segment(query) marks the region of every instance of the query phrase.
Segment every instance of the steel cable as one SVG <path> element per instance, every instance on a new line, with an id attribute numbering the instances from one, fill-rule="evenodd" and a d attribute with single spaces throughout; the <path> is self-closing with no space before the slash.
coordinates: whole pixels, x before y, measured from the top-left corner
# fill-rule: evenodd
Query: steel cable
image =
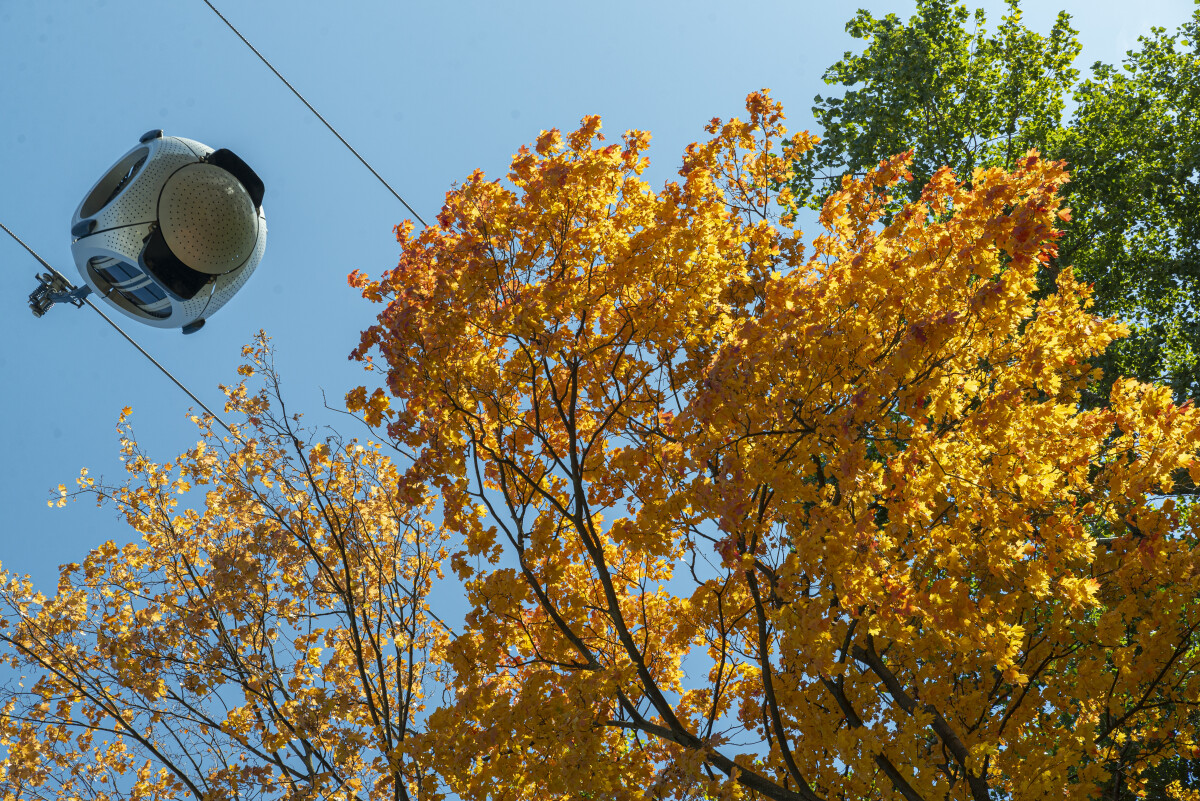
<path id="1" fill-rule="evenodd" d="M 123 336 L 130 343 L 217 422 L 229 433 L 233 434 L 232 430 L 226 422 L 216 414 L 202 401 L 115 322 L 85 296 L 82 301 L 91 308 Z M 20 245 L 53 275 L 70 287 L 75 287 L 67 278 L 44 259 L 4 224 L 0 222 L 0 227 L 15 241 Z"/>
<path id="2" fill-rule="evenodd" d="M 202 0 L 225 24 L 292 92 L 379 181 L 416 219 L 424 226 L 428 228 L 428 224 L 376 170 L 348 142 L 299 92 L 241 32 L 208 0 Z"/>

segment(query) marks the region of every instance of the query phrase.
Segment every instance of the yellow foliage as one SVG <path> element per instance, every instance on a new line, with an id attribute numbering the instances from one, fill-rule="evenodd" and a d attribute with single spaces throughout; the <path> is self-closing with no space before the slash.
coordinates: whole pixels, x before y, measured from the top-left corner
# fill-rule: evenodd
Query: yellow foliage
<path id="1" fill-rule="evenodd" d="M 840 799 L 1092 797 L 1116 767 L 1133 777 L 1155 749 L 1178 747 L 1193 730 L 1197 563 L 1190 510 L 1159 503 L 1186 467 L 1195 475 L 1200 418 L 1192 407 L 1172 407 L 1168 389 L 1118 383 L 1109 407 L 1081 413 L 1077 403 L 1095 357 L 1126 329 L 1088 313 L 1090 290 L 1064 269 L 1055 293 L 1035 298 L 1037 272 L 1055 252 L 1065 166 L 1029 152 L 1011 172 L 980 170 L 967 186 L 947 169 L 936 173 L 917 201 L 885 221 L 894 186 L 911 178 L 904 153 L 831 195 L 807 257 L 787 186 L 790 165 L 814 140 L 785 132 L 781 108 L 763 91 L 747 98 L 747 120 L 711 121 L 708 140 L 688 147 L 677 180 L 655 190 L 642 180 L 648 136 L 637 131 L 606 145 L 592 116 L 570 135 L 548 130 L 514 157 L 506 185 L 476 173 L 450 193 L 434 228 L 399 227 L 400 264 L 374 281 L 355 276 L 367 299 L 386 304 L 354 355 L 386 373 L 390 437 L 414 457 L 407 481 L 435 488 L 465 550 L 454 565 L 468 583 L 472 636 L 451 643 L 455 699 L 427 734 L 433 760 L 462 797 L 582 797 L 592 783 L 696 797 Z M 365 387 L 350 395 L 350 407 L 369 414 Z"/>
<path id="2" fill-rule="evenodd" d="M 448 631 L 430 616 L 426 602 L 444 557 L 443 535 L 429 520 L 429 498 L 401 488 L 397 469 L 378 447 L 332 439 L 316 442 L 291 418 L 279 415 L 278 381 L 262 338 L 239 374 L 263 378 L 268 388 L 251 394 L 243 384 L 227 389 L 231 404 L 252 423 L 229 438 L 214 436 L 210 420 L 199 421 L 206 439 L 168 465 L 145 458 L 127 426 L 121 426 L 128 482 L 114 487 L 81 475 L 79 492 L 116 506 L 141 538 L 125 547 L 105 542 L 80 563 L 63 566 L 55 598 L 40 597 L 26 579 L 0 572 L 0 643 L 10 667 L 37 674 L 36 682 L 13 693 L 0 717 L 0 785 L 4 799 L 50 796 L 141 799 L 258 797 L 340 799 L 408 792 L 431 798 L 411 744 L 427 687 L 437 670 L 428 654 L 441 650 Z M 176 511 L 193 486 L 201 491 L 202 509 Z"/>

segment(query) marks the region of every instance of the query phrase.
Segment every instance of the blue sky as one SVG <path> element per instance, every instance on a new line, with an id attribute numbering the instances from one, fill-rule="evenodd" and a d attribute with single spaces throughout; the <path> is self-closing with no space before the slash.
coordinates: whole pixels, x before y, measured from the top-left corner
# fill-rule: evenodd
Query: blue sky
<path id="1" fill-rule="evenodd" d="M 237 151 L 265 180 L 269 234 L 265 259 L 245 289 L 195 336 L 121 323 L 204 400 L 218 404 L 217 383 L 233 381 L 240 348 L 260 327 L 273 337 L 290 407 L 304 409 L 309 423 L 342 425 L 346 434 L 360 435 L 322 407 L 322 390 L 334 403 L 367 376 L 345 358 L 376 311 L 344 283 L 353 268 L 376 276 L 398 260 L 392 228 L 406 212 L 199 0 L 148 3 L 125 0 L 0 0 L 0 219 L 68 276 L 76 277 L 69 251 L 70 214 L 93 182 L 149 128 Z M 610 136 L 632 127 L 653 132 L 651 181 L 670 179 L 686 144 L 701 137 L 706 119 L 737 114 L 747 92 L 766 86 L 784 103 L 792 129 L 809 128 L 812 95 L 828 91 L 819 77 L 853 42 L 842 28 L 857 6 L 909 16 L 913 3 L 707 2 L 464 2 L 449 4 L 348 0 L 338 3 L 297 0 L 220 1 L 217 5 L 427 220 L 437 212 L 446 189 L 476 168 L 500 178 L 513 152 L 548 127 L 572 128 L 584 114 L 600 114 Z M 72 481 L 81 467 L 114 480 L 121 477 L 114 426 L 121 406 L 133 406 L 136 435 L 152 458 L 167 460 L 197 440 L 186 414 L 190 401 L 90 311 L 60 307 L 38 320 L 25 307 L 38 265 L 5 236 L 0 240 L 0 564 L 32 575 L 49 591 L 58 563 L 76 561 L 103 540 L 131 537 L 112 511 L 81 503 L 53 511 L 45 506 L 51 487 Z M 1072 13 L 1084 47 L 1081 70 L 1097 60 L 1116 62 L 1153 24 L 1173 29 L 1193 12 L 1189 0 L 1034 3 L 1026 2 L 1026 24 L 1044 33 L 1061 7 Z M 1004 4 L 986 1 L 990 22 L 998 22 Z"/>

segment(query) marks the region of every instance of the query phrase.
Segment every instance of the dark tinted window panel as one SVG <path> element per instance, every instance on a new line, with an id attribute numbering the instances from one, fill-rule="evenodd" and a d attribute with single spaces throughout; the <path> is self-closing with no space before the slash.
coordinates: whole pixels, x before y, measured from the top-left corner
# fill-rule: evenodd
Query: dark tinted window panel
<path id="1" fill-rule="evenodd" d="M 87 262 L 91 274 L 100 286 L 105 296 L 116 294 L 133 307 L 133 311 L 151 318 L 162 319 L 169 317 L 171 313 L 170 303 L 166 301 L 166 295 L 161 288 L 149 280 L 148 276 L 137 267 L 114 258 L 94 257 Z M 129 287 L 139 282 L 143 282 L 141 286 Z"/>
<path id="2" fill-rule="evenodd" d="M 156 230 L 147 240 L 140 259 L 149 271 L 165 286 L 180 299 L 189 300 L 211 281 L 211 276 L 192 269 L 176 257 L 167 244 L 161 230 Z"/>
<path id="3" fill-rule="evenodd" d="M 155 299 L 147 300 L 145 295 L 140 289 L 132 291 L 122 290 L 116 290 L 128 301 L 136 307 L 142 313 L 148 316 L 158 318 L 165 318 L 169 316 L 171 312 L 169 304 L 160 309 L 149 308 L 150 304 L 158 302 Z"/>
<path id="4" fill-rule="evenodd" d="M 124 283 L 137 278 L 141 277 L 142 273 L 129 265 L 120 261 L 115 261 L 96 270 L 110 283 L 117 284 Z"/>
<path id="5" fill-rule="evenodd" d="M 151 283 L 131 290 L 122 290 L 127 297 L 135 298 L 137 302 L 144 305 L 148 305 L 156 303 L 161 300 L 165 300 L 166 296 L 159 287 Z"/>

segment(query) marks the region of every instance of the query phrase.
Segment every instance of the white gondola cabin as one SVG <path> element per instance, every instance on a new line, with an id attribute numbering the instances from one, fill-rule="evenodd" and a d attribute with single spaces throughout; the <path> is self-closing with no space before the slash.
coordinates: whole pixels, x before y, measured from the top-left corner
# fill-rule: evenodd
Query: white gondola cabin
<path id="1" fill-rule="evenodd" d="M 249 166 L 228 149 L 215 150 L 196 141 L 150 131 L 103 175 L 82 200 L 72 219 L 72 254 L 79 272 L 92 291 L 126 315 L 148 325 L 194 333 L 242 287 L 263 258 L 267 230 L 262 205 L 264 184 Z"/>

